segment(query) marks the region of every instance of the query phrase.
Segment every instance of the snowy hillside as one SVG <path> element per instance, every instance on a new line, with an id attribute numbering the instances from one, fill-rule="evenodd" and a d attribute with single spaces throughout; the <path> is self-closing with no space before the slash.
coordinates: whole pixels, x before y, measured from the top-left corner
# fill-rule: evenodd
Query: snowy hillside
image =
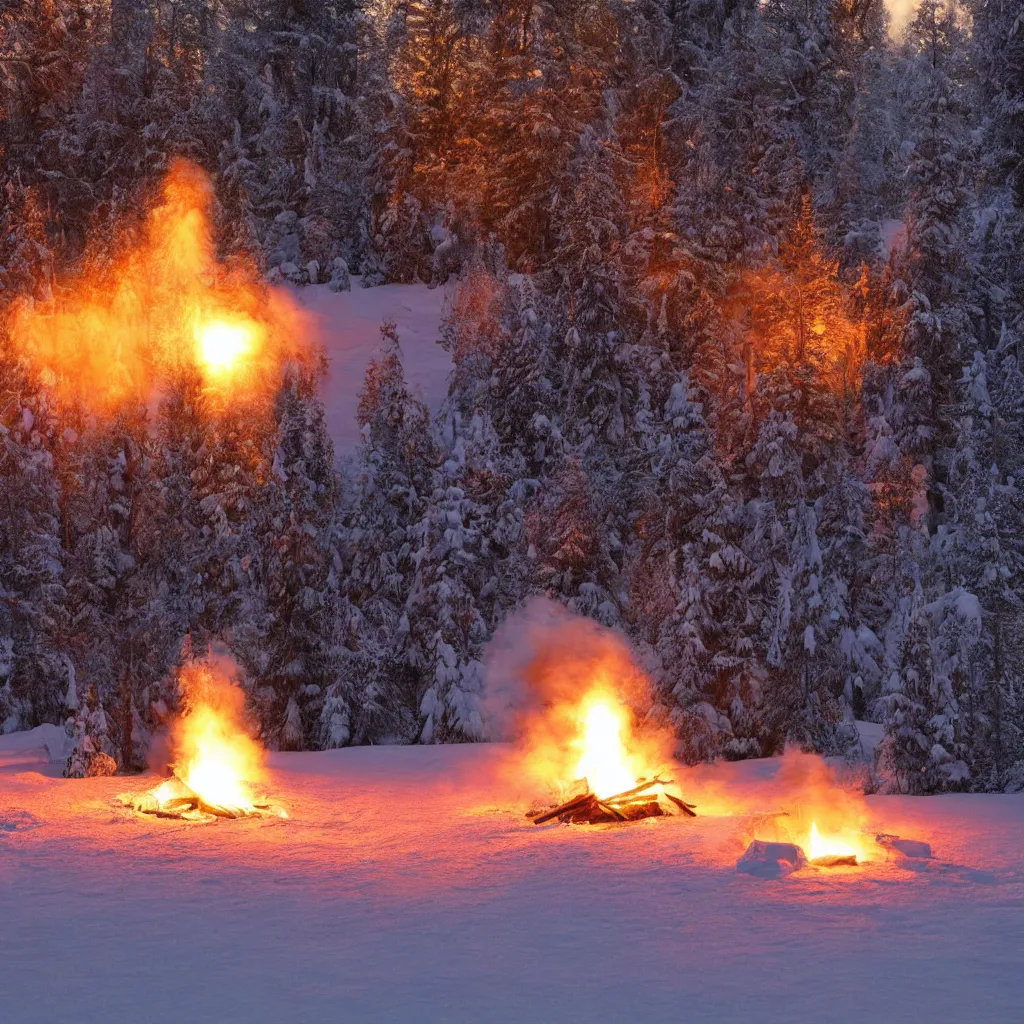
<path id="1" fill-rule="evenodd" d="M 273 756 L 269 789 L 290 810 L 290 820 L 226 821 L 203 825 L 133 816 L 111 803 L 117 793 L 151 786 L 151 778 L 65 781 L 16 764 L 0 770 L 0 1018 L 7 1024 L 146 1022 L 150 1024 L 401 1022 L 489 1024 L 664 1022 L 860 1024 L 865 1021 L 1016 1022 L 1024 994 L 1019 952 L 1024 946 L 1024 796 L 870 797 L 870 827 L 931 843 L 933 859 L 888 861 L 831 872 L 809 867 L 782 881 L 766 882 L 736 874 L 734 862 L 750 836 L 765 830 L 777 760 L 707 767 L 678 776 L 703 816 L 649 820 L 624 826 L 532 826 L 505 780 L 509 748 L 496 745 L 378 748 Z M 733 816 L 713 816 L 727 803 Z"/>
<path id="2" fill-rule="evenodd" d="M 398 327 L 406 378 L 411 388 L 435 412 L 447 391 L 447 380 L 451 367 L 450 357 L 438 343 L 445 291 L 441 288 L 431 289 L 424 285 L 389 285 L 373 288 L 362 288 L 357 277 L 349 292 L 332 292 L 325 286 L 302 289 L 298 294 L 300 301 L 315 316 L 319 337 L 328 354 L 329 370 L 323 389 L 328 429 L 340 456 L 356 447 L 360 435 L 355 416 L 366 365 L 378 350 L 382 320 L 393 319 Z"/>

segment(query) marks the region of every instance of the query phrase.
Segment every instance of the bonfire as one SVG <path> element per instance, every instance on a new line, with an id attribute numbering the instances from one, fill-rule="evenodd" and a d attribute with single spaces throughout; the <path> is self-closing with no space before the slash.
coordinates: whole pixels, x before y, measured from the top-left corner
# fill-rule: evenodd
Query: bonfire
<path id="1" fill-rule="evenodd" d="M 577 731 L 571 745 L 579 754 L 571 796 L 555 807 L 527 813 L 537 825 L 556 819 L 568 823 L 586 823 L 621 822 L 672 814 L 695 816 L 694 806 L 668 790 L 673 781 L 661 777 L 660 771 L 644 772 L 642 748 L 629 749 L 628 739 L 632 734 L 629 709 L 606 687 L 598 686 L 582 700 L 576 712 Z"/>
<path id="2" fill-rule="evenodd" d="M 122 798 L 133 810 L 157 816 L 199 820 L 271 815 L 287 817 L 286 813 L 257 795 L 256 788 L 265 776 L 263 748 L 251 737 L 245 727 L 243 694 L 222 669 L 210 664 L 197 663 L 186 667 L 181 678 L 185 708 L 172 730 L 173 760 L 170 766 L 173 776 L 147 792 Z"/>

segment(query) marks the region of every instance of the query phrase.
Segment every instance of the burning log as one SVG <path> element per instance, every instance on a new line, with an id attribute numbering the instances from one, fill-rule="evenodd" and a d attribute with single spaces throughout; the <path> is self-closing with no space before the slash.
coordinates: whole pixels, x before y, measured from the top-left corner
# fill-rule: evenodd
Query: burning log
<path id="1" fill-rule="evenodd" d="M 695 805 L 689 804 L 665 790 L 664 796 L 674 804 L 686 815 L 692 817 L 696 817 Z"/>
<path id="2" fill-rule="evenodd" d="M 589 790 L 545 811 L 528 813 L 535 824 L 543 824 L 557 818 L 560 822 L 577 824 L 582 823 L 590 824 L 632 821 L 674 813 L 659 801 L 662 796 L 668 798 L 670 805 L 690 817 L 696 817 L 694 806 L 666 791 L 667 782 L 656 777 L 641 782 L 637 786 L 612 796 L 601 798 Z M 658 793 L 649 792 L 655 787 L 662 787 Z"/>
<path id="3" fill-rule="evenodd" d="M 810 863 L 816 866 L 829 868 L 843 866 L 858 866 L 858 860 L 856 855 L 826 855 L 810 859 Z"/>
<path id="4" fill-rule="evenodd" d="M 138 795 L 129 794 L 121 797 L 121 801 L 135 811 L 161 818 L 191 820 L 206 820 L 212 817 L 230 819 L 248 817 L 279 816 L 284 813 L 265 803 L 251 803 L 245 806 L 230 806 L 210 802 L 194 791 L 179 778 L 175 776 L 154 789 Z"/>
<path id="5" fill-rule="evenodd" d="M 542 824 L 555 818 L 597 801 L 592 793 L 588 792 L 581 796 L 575 797 L 545 812 L 534 816 L 534 824 Z"/>

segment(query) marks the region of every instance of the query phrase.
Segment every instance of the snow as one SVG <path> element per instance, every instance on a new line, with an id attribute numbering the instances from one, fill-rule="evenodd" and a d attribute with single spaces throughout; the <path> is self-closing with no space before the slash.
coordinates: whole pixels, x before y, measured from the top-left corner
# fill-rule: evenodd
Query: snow
<path id="1" fill-rule="evenodd" d="M 1024 796 L 869 797 L 872 830 L 928 842 L 936 855 L 910 869 L 904 856 L 834 873 L 808 867 L 772 884 L 735 873 L 736 858 L 764 826 L 777 761 L 710 766 L 678 774 L 683 791 L 697 801 L 702 817 L 653 819 L 625 826 L 532 826 L 514 789 L 515 761 L 506 745 L 370 748 L 271 756 L 268 793 L 288 808 L 291 818 L 194 824 L 136 816 L 112 803 L 118 793 L 152 786 L 151 778 L 60 780 L 55 769 L 0 772 L 0 1005 L 4 1024 L 270 1022 L 560 1022 L 793 1022 L 1018 1020 L 1024 985 L 1018 954 L 1024 946 Z M 707 814 L 732 798 L 742 815 Z"/>
<path id="2" fill-rule="evenodd" d="M 883 739 L 884 733 L 884 724 L 858 720 L 855 722 L 861 747 L 865 760 L 872 761 L 875 751 Z"/>
<path id="3" fill-rule="evenodd" d="M 296 292 L 299 301 L 315 318 L 318 338 L 325 347 L 329 361 L 329 372 L 323 391 L 328 429 L 340 456 L 350 452 L 359 442 L 359 431 L 355 416 L 367 362 L 377 353 L 381 322 L 391 317 L 397 324 L 407 382 L 434 414 L 447 393 L 447 381 L 451 368 L 451 356 L 438 344 L 445 294 L 444 289 L 421 285 L 391 285 L 362 289 L 359 278 L 353 278 L 351 292 L 334 292 L 326 285 L 303 288 Z"/>
<path id="4" fill-rule="evenodd" d="M 887 260 L 893 250 L 905 244 L 905 226 L 902 219 L 886 219 L 881 222 L 880 229 L 882 257 Z"/>
<path id="5" fill-rule="evenodd" d="M 0 736 L 0 770 L 13 765 L 63 763 L 70 754 L 73 743 L 64 728 L 50 724 L 44 724 L 33 729 Z"/>
<path id="6" fill-rule="evenodd" d="M 775 879 L 783 877 L 805 866 L 806 858 L 802 848 L 792 843 L 772 842 L 754 840 L 737 862 L 736 869 L 738 873 L 750 875 L 766 879 Z"/>

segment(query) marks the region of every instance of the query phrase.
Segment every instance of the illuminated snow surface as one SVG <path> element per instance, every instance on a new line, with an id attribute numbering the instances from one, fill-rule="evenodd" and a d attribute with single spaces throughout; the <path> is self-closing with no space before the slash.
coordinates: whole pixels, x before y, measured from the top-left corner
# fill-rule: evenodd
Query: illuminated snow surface
<path id="1" fill-rule="evenodd" d="M 1024 993 L 1024 796 L 870 797 L 871 828 L 931 843 L 933 860 L 891 860 L 834 872 L 808 867 L 776 882 L 736 874 L 735 861 L 759 827 L 750 816 L 664 818 L 617 826 L 532 826 L 500 770 L 509 748 L 482 746 L 380 748 L 271 756 L 267 790 L 292 818 L 198 824 L 139 816 L 113 804 L 117 793 L 152 786 L 153 777 L 64 781 L 42 751 L 33 765 L 27 752 L 0 768 L 0 1018 L 6 1024 L 244 1022 L 508 1022 L 708 1022 L 1018 1021 Z M 677 777 L 696 802 L 709 784 L 725 795 L 770 781 L 778 761 L 715 766 Z"/>
<path id="2" fill-rule="evenodd" d="M 436 412 L 447 392 L 447 382 L 451 367 L 450 355 L 438 344 L 445 293 L 443 288 L 429 288 L 425 285 L 391 285 L 363 289 L 357 276 L 349 292 L 332 293 L 327 286 L 304 288 L 295 293 L 304 308 L 314 315 L 319 338 L 328 356 L 328 375 L 322 390 L 328 428 L 339 454 L 344 456 L 357 446 L 359 439 L 356 411 L 367 364 L 379 351 L 381 322 L 392 318 L 397 326 L 404 370 L 411 391 L 427 404 L 432 414 Z"/>

